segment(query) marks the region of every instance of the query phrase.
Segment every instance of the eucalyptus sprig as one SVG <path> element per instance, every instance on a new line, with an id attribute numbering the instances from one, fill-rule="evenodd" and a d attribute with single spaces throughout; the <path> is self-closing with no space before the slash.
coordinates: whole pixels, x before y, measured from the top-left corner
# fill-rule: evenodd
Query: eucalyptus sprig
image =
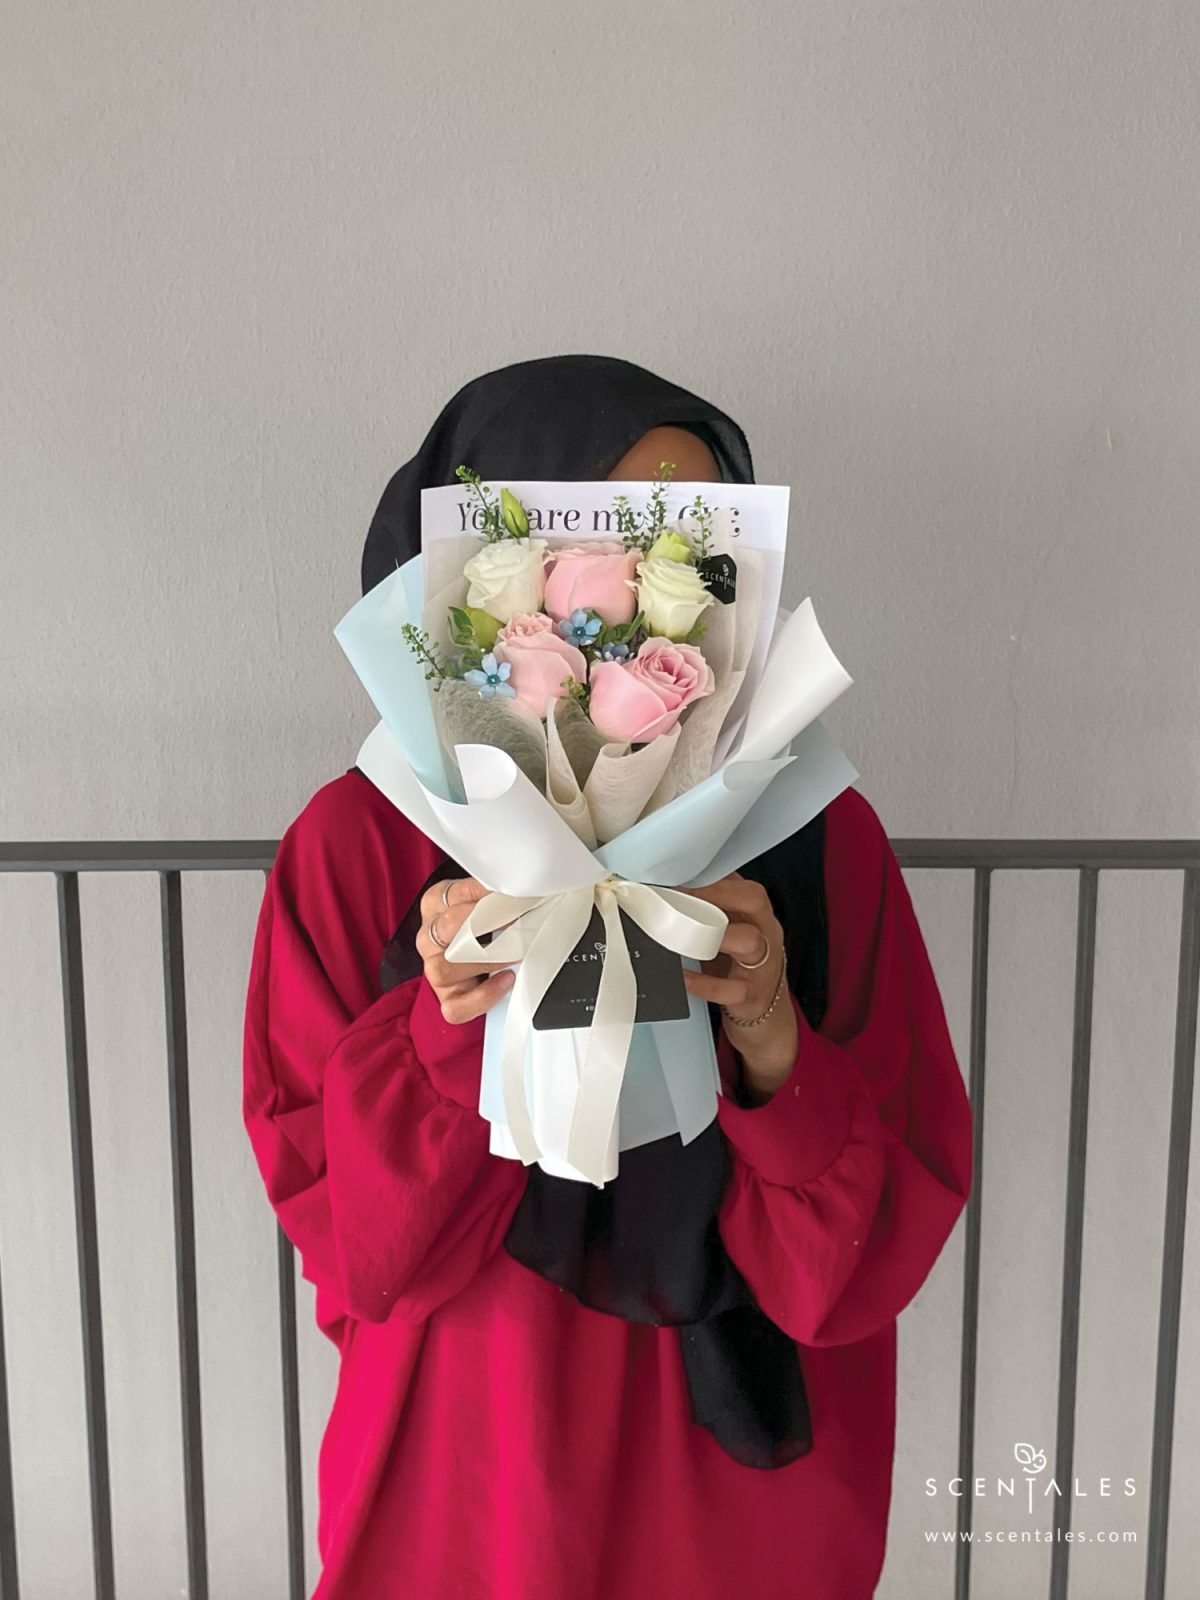
<path id="1" fill-rule="evenodd" d="M 634 513 L 626 494 L 618 494 L 614 500 L 614 511 L 624 547 L 628 550 L 636 548 L 646 552 L 664 529 L 666 518 L 666 491 L 674 470 L 675 463 L 662 461 L 650 493 L 644 513 Z"/>
<path id="2" fill-rule="evenodd" d="M 456 476 L 476 502 L 483 524 L 479 535 L 485 544 L 505 539 L 520 539 L 528 536 L 530 529 L 528 515 L 521 501 L 507 488 L 502 488 L 499 501 L 491 498 L 491 486 L 482 482 L 479 474 L 465 465 L 459 465 L 455 470 Z"/>
<path id="3" fill-rule="evenodd" d="M 618 532 L 627 548 L 632 548 L 632 536 L 636 534 L 640 520 L 640 515 L 634 511 L 627 495 L 619 492 L 615 497 L 613 503 Z"/>
<path id="4" fill-rule="evenodd" d="M 689 509 L 689 514 L 698 526 L 698 532 L 690 540 L 695 555 L 698 561 L 705 560 L 711 553 L 710 547 L 713 534 L 713 512 L 698 492 Z"/>
<path id="5" fill-rule="evenodd" d="M 439 646 L 431 640 L 427 632 L 411 623 L 401 626 L 400 633 L 418 660 L 425 668 L 425 679 L 438 685 L 441 681 L 457 676 L 455 670 L 443 657 Z"/>
<path id="6" fill-rule="evenodd" d="M 665 501 L 667 486 L 673 474 L 675 463 L 662 461 L 649 497 L 646 516 L 647 532 L 651 535 L 650 542 L 662 531 L 666 518 L 666 506 Z"/>

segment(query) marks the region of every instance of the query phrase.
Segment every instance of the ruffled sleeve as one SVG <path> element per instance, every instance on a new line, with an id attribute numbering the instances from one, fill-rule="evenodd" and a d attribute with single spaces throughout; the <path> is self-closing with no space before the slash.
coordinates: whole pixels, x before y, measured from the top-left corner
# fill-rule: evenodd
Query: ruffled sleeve
<path id="1" fill-rule="evenodd" d="M 749 1107 L 723 1095 L 717 1113 L 733 1159 L 719 1220 L 722 1239 L 765 1313 L 801 1345 L 832 1345 L 864 1339 L 896 1317 L 924 1282 L 966 1202 L 972 1171 L 972 1116 L 928 954 L 900 868 L 879 819 L 862 794 L 848 789 L 826 812 L 825 878 L 830 940 L 827 1006 L 819 1029 L 813 1030 L 793 1000 L 800 1038 L 791 1077 L 763 1104 Z M 722 1040 L 723 1068 L 728 1070 L 733 1054 Z"/>
<path id="2" fill-rule="evenodd" d="M 377 975 L 382 950 L 437 861 L 436 849 L 355 772 L 322 789 L 284 836 L 266 887 L 254 942 L 245 1016 L 243 1119 L 272 1207 L 301 1256 L 303 1272 L 316 1286 L 323 1326 L 346 1316 L 378 1323 L 393 1315 L 417 1322 L 462 1288 L 500 1244 L 525 1184 L 524 1167 L 488 1154 L 489 1127 L 478 1112 L 483 1020 L 453 1028 L 443 1021 L 434 993 L 421 976 L 381 993 Z"/>

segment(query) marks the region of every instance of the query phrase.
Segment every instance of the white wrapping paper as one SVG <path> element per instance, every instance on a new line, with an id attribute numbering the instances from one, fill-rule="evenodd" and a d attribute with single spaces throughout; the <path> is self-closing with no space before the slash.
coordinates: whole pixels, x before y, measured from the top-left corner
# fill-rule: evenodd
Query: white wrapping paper
<path id="1" fill-rule="evenodd" d="M 492 1152 L 600 1186 L 617 1175 L 619 1152 L 675 1132 L 687 1143 L 713 1120 L 719 1086 L 707 1006 L 690 999 L 688 1016 L 678 1022 L 633 1024 L 635 995 L 617 907 L 693 965 L 716 951 L 725 918 L 715 908 L 671 888 L 712 882 L 798 830 L 858 776 L 817 719 L 852 682 L 828 646 L 808 600 L 779 628 L 760 627 L 739 701 L 720 732 L 729 754 L 708 777 L 595 849 L 506 756 L 491 746 L 457 745 L 453 765 L 439 752 L 429 689 L 399 629 L 407 621 L 420 622 L 427 587 L 443 587 L 474 544 L 454 527 L 460 488 L 423 492 L 424 536 L 437 568 L 426 586 L 420 557 L 394 573 L 350 611 L 334 632 L 382 716 L 357 756 L 360 768 L 412 822 L 490 890 L 450 946 L 451 959 L 513 960 L 519 982 L 487 1016 L 479 1109 L 492 1125 Z M 581 935 L 596 904 L 605 918 L 607 945 L 594 1027 L 540 1032 L 528 1025 L 539 998 Z M 757 525 L 759 604 L 776 606 L 788 491 L 755 485 L 676 485 L 681 499 L 725 488 L 759 505 L 738 507 L 732 524 L 748 546 Z M 527 508 L 611 506 L 613 484 L 509 484 Z M 504 928 L 482 956 L 477 937 Z"/>

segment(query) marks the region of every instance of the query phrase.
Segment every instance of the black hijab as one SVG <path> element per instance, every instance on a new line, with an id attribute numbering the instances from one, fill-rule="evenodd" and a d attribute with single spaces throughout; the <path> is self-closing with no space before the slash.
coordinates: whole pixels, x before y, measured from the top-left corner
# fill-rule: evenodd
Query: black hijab
<path id="1" fill-rule="evenodd" d="M 716 1119 L 685 1147 L 676 1134 L 621 1153 L 618 1177 L 602 1188 L 550 1175 L 534 1164 L 503 1244 L 512 1258 L 565 1289 L 593 1310 L 643 1323 L 677 1327 L 693 1416 L 737 1462 L 757 1468 L 783 1467 L 812 1448 L 811 1420 L 798 1348 L 760 1309 L 725 1249 L 716 1222 L 731 1161 Z M 477 470 L 485 481 L 602 479 L 651 427 L 672 425 L 690 429 L 706 442 L 727 482 L 753 482 L 751 451 L 740 427 L 716 406 L 636 365 L 610 357 L 573 355 L 517 363 L 476 378 L 446 404 L 416 455 L 391 477 L 370 527 L 361 565 L 364 594 L 420 549 L 420 489 L 452 483 L 459 463 Z M 812 1025 L 818 1026 L 825 1006 L 827 951 L 823 873 L 824 814 L 741 870 L 765 886 L 786 935 L 789 987 Z M 385 989 L 422 971 L 414 942 L 419 923 L 419 895 L 382 955 L 379 980 Z M 429 882 L 464 873 L 455 862 L 442 861 Z M 740 1077 L 732 1096 L 747 1104 Z M 710 1007 L 715 1035 L 720 1013 Z"/>
<path id="2" fill-rule="evenodd" d="M 368 533 L 362 559 L 362 588 L 365 593 L 420 550 L 420 489 L 455 483 L 454 468 L 466 463 L 486 481 L 520 480 L 603 480 L 634 443 L 653 427 L 672 425 L 689 428 L 708 444 L 727 482 L 753 482 L 750 448 L 740 427 L 716 407 L 639 366 L 611 357 L 576 355 L 535 359 L 504 367 L 468 382 L 444 407 L 415 456 L 394 474 L 383 494 Z"/>

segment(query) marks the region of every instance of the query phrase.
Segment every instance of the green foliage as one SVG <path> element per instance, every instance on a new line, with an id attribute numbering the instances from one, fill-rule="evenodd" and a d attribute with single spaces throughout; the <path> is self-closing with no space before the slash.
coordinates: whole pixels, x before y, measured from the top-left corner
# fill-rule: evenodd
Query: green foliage
<path id="1" fill-rule="evenodd" d="M 463 464 L 455 468 L 455 474 L 474 500 L 482 522 L 480 537 L 486 544 L 507 538 L 522 538 L 528 536 L 529 522 L 524 506 L 507 488 L 502 489 L 500 500 L 493 499 L 490 485 L 483 483 L 478 473 Z"/>
<path id="2" fill-rule="evenodd" d="M 566 697 L 573 700 L 586 715 L 589 708 L 590 690 L 587 684 L 581 683 L 572 676 L 568 676 L 564 681 L 563 687 Z"/>
<path id="3" fill-rule="evenodd" d="M 668 484 L 674 470 L 674 463 L 664 461 L 660 463 L 658 475 L 654 481 L 648 502 L 646 515 L 647 533 L 652 534 L 645 547 L 649 547 L 663 530 L 666 514 L 665 498 Z"/>
<path id="4" fill-rule="evenodd" d="M 708 557 L 711 551 L 713 512 L 704 501 L 698 492 L 689 509 L 689 514 L 698 525 L 699 532 L 691 539 L 694 554 L 697 560 L 702 560 Z"/>
<path id="5" fill-rule="evenodd" d="M 665 498 L 668 484 L 674 470 L 674 463 L 662 461 L 644 513 L 635 513 L 626 495 L 622 493 L 614 497 L 614 512 L 625 549 L 638 549 L 645 553 L 661 533 L 665 524 L 666 511 Z"/>
<path id="6" fill-rule="evenodd" d="M 615 496 L 613 504 L 617 530 L 626 549 L 638 549 L 645 554 L 668 527 L 666 519 L 666 492 L 674 470 L 674 463 L 660 462 L 658 477 L 654 480 L 644 513 L 635 512 L 626 494 L 622 493 Z M 698 524 L 698 532 L 689 539 L 676 524 L 672 524 L 669 531 L 689 540 L 695 561 L 710 555 L 713 532 L 713 511 L 698 492 L 686 512 Z"/>
<path id="7" fill-rule="evenodd" d="M 635 638 L 644 629 L 644 615 L 640 610 L 629 623 L 618 625 L 605 625 L 594 642 L 593 648 L 597 654 L 608 644 L 625 644 L 629 646 L 631 656 L 636 653 Z"/>
<path id="8" fill-rule="evenodd" d="M 631 548 L 640 518 L 634 511 L 627 495 L 619 492 L 614 498 L 613 506 L 617 524 L 617 530 L 626 546 Z"/>
<path id="9" fill-rule="evenodd" d="M 443 659 L 440 649 L 430 638 L 427 632 L 409 622 L 401 627 L 401 635 L 424 667 L 426 680 L 433 681 L 436 687 L 444 680 L 457 675 L 452 666 Z"/>
<path id="10" fill-rule="evenodd" d="M 451 606 L 448 611 L 450 637 L 453 643 L 462 646 L 469 645 L 474 642 L 473 628 L 467 609 Z"/>
<path id="11" fill-rule="evenodd" d="M 455 645 L 483 653 L 491 650 L 502 625 L 499 620 L 480 608 L 452 606 L 448 611 L 450 638 Z"/>

